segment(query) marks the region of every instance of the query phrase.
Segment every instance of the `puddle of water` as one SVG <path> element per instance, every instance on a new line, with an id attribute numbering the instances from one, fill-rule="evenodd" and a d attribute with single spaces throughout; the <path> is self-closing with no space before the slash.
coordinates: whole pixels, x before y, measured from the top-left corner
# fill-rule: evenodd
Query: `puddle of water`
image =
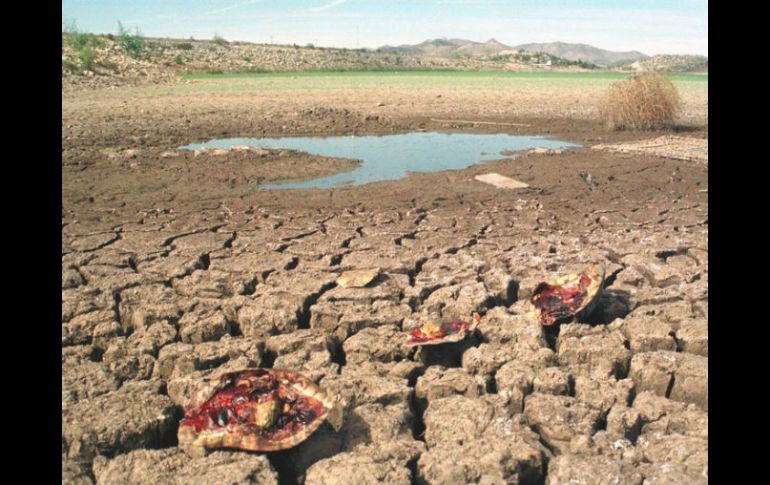
<path id="1" fill-rule="evenodd" d="M 205 147 L 218 148 L 228 148 L 235 145 L 246 145 L 256 147 L 294 149 L 317 155 L 361 160 L 363 164 L 351 171 L 298 182 L 262 184 L 260 189 L 289 189 L 328 188 L 357 185 L 386 180 L 395 180 L 403 177 L 409 172 L 430 172 L 465 168 L 479 162 L 507 158 L 499 152 L 524 150 L 537 147 L 560 149 L 580 146 L 572 143 L 549 139 L 539 136 L 519 136 L 504 134 L 455 134 L 432 132 L 419 132 L 403 134 L 380 136 L 287 137 L 279 138 L 235 138 L 214 140 L 204 143 L 188 145 L 180 148 L 193 150 Z M 301 172 L 302 168 L 298 166 L 297 171 Z"/>

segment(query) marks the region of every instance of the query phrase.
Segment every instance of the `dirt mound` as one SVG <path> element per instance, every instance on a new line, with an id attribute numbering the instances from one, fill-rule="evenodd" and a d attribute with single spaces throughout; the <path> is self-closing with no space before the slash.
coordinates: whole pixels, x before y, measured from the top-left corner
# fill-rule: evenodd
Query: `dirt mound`
<path id="1" fill-rule="evenodd" d="M 62 34 L 62 81 L 63 89 L 75 89 L 150 84 L 154 85 L 180 82 L 174 68 L 154 60 L 150 50 L 137 58 L 129 56 L 117 40 L 104 36 L 91 36 L 90 44 L 82 48 L 91 50 L 89 55 L 81 54 L 82 50 L 75 47 L 75 42 L 71 34 Z"/>

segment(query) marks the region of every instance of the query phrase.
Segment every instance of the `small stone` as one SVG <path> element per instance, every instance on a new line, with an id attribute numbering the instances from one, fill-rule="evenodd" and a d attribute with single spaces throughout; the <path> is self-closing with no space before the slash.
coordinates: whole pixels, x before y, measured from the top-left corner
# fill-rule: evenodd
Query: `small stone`
<path id="1" fill-rule="evenodd" d="M 371 282 L 381 273 L 379 268 L 374 269 L 362 270 L 354 270 L 343 272 L 336 281 L 337 285 L 343 288 L 359 288 L 367 286 Z"/>

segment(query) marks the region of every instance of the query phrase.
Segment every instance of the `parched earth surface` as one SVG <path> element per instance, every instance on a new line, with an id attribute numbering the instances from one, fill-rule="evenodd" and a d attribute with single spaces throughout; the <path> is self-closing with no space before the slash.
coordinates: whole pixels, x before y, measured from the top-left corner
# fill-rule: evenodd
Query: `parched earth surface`
<path id="1" fill-rule="evenodd" d="M 438 106 L 435 96 L 396 91 L 385 93 L 346 92 L 231 95 L 218 97 L 130 95 L 108 90 L 62 95 L 62 482 L 84 484 L 148 483 L 463 484 L 695 484 L 708 482 L 708 165 L 649 153 L 591 150 L 590 145 L 653 139 L 661 133 L 608 133 L 591 116 L 559 117 L 568 99 L 518 101 L 469 92 L 464 102 Z M 215 137 L 338 133 L 375 134 L 421 130 L 547 134 L 584 145 L 561 153 L 533 151 L 461 170 L 411 175 L 401 180 L 330 190 L 259 191 L 254 184 L 304 176 L 350 170 L 357 162 L 282 150 L 178 151 L 178 146 Z M 178 449 L 176 435 L 183 411 L 204 376 L 252 366 L 295 369 L 319 383 L 338 403 L 318 432 L 293 450 L 265 454 L 223 450 L 204 454 Z M 598 263 L 607 269 L 606 287 L 595 310 L 581 321 L 545 328 L 523 316 L 523 304 L 538 283 Z M 468 317 L 475 310 L 483 316 L 477 333 L 461 343 L 417 350 L 403 346 L 404 334 L 428 317 Z M 380 267 L 380 276 L 367 288 L 343 288 L 334 283 L 342 271 Z M 474 180 L 475 175 L 493 171 L 528 183 L 530 188 L 506 191 Z M 696 122 L 671 136 L 707 139 L 707 129 Z M 447 96 L 461 102 L 462 92 Z"/>

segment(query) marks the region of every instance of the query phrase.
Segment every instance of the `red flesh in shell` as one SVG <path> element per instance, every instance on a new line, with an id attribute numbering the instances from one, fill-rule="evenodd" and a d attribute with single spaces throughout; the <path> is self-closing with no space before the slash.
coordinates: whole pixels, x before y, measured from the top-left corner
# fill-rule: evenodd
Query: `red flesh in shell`
<path id="1" fill-rule="evenodd" d="M 441 326 L 441 332 L 431 335 L 423 333 L 419 327 L 412 330 L 410 342 L 415 342 L 417 343 L 443 339 L 450 335 L 457 333 L 464 329 L 464 330 L 468 330 L 468 323 L 464 322 L 452 322 Z"/>
<path id="2" fill-rule="evenodd" d="M 206 430 L 214 430 L 226 428 L 228 432 L 238 431 L 244 434 L 258 434 L 270 441 L 278 441 L 295 434 L 323 413 L 324 409 L 321 403 L 298 394 L 285 385 L 271 373 L 256 371 L 250 371 L 231 378 L 230 382 L 199 407 L 187 410 L 180 425 L 193 427 L 196 433 Z"/>
<path id="3" fill-rule="evenodd" d="M 539 317 L 541 322 L 546 325 L 551 325 L 560 319 L 570 317 L 576 313 L 580 308 L 583 302 L 588 295 L 588 288 L 593 280 L 582 273 L 577 283 L 570 286 L 551 285 L 547 283 L 540 283 L 536 288 L 531 299 L 531 303 L 540 311 Z"/>

